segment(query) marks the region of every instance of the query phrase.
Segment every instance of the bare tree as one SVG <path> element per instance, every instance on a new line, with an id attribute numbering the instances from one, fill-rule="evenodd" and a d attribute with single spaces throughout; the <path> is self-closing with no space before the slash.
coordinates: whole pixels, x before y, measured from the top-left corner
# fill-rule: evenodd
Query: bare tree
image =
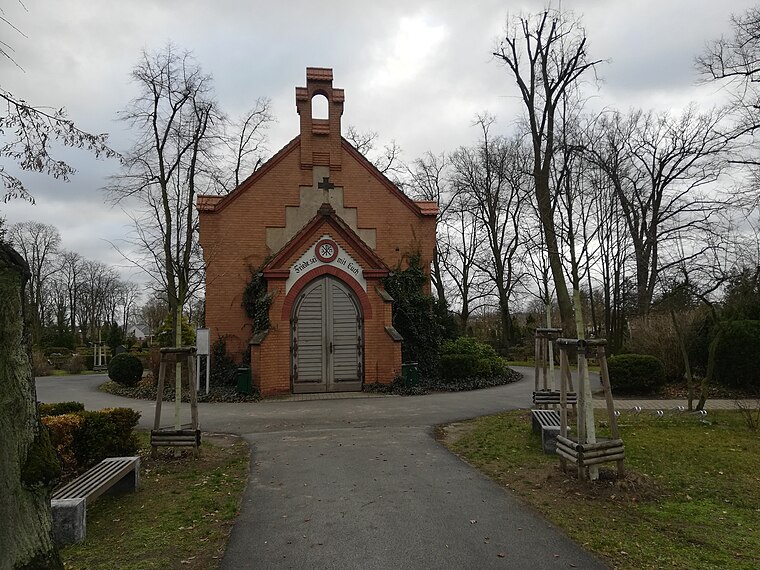
<path id="1" fill-rule="evenodd" d="M 114 269 L 98 261 L 84 261 L 81 268 L 81 278 L 77 306 L 77 319 L 83 336 L 92 340 L 97 340 L 100 328 L 110 315 L 108 310 L 109 300 L 116 288 L 118 279 Z"/>
<path id="2" fill-rule="evenodd" d="M 139 312 L 140 317 L 145 324 L 149 327 L 152 334 L 156 334 L 168 313 L 168 304 L 164 298 L 154 295 L 140 307 Z"/>
<path id="3" fill-rule="evenodd" d="M 459 194 L 465 199 L 482 230 L 487 246 L 476 262 L 479 269 L 486 274 L 496 293 L 501 317 L 502 341 L 508 345 L 513 339 L 510 305 L 515 289 L 522 277 L 523 270 L 518 254 L 522 238 L 519 221 L 520 214 L 530 190 L 530 175 L 525 163 L 526 156 L 518 139 L 510 140 L 490 134 L 495 119 L 487 114 L 477 117 L 475 124 L 480 130 L 481 139 L 477 147 L 460 149 L 451 156 L 454 169 L 454 183 Z"/>
<path id="4" fill-rule="evenodd" d="M 31 272 L 31 277 L 29 281 L 27 299 L 33 324 L 32 329 L 35 340 L 38 340 L 45 317 L 46 305 L 44 301 L 44 293 L 45 287 L 50 277 L 57 269 L 55 259 L 61 239 L 58 230 L 54 226 L 32 221 L 18 223 L 11 226 L 8 236 L 10 242 L 26 261 Z"/>
<path id="5" fill-rule="evenodd" d="M 441 250 L 440 260 L 444 274 L 453 287 L 457 297 L 455 301 L 459 306 L 459 318 L 462 331 L 466 334 L 470 317 L 482 304 L 483 300 L 490 297 L 494 285 L 486 283 L 484 273 L 479 271 L 476 263 L 479 257 L 479 252 L 483 237 L 478 221 L 466 196 L 458 193 L 455 198 L 444 221 L 437 247 Z"/>
<path id="6" fill-rule="evenodd" d="M 0 86 L 0 105 L 5 108 L 0 111 L 0 132 L 7 136 L 0 144 L 0 157 L 6 157 L 19 166 L 22 170 L 40 172 L 68 182 L 71 175 L 75 173 L 75 169 L 67 163 L 50 155 L 52 142 L 57 141 L 66 146 L 86 149 L 99 157 L 112 157 L 117 154 L 107 146 L 107 134 L 94 135 L 80 129 L 68 117 L 64 109 L 33 106 Z M 34 199 L 20 179 L 0 163 L 0 178 L 5 189 L 4 202 L 14 199 L 22 199 L 33 203 Z"/>
<path id="7" fill-rule="evenodd" d="M 383 145 L 382 150 L 375 151 L 378 140 L 378 133 L 373 131 L 358 131 L 354 126 L 349 125 L 345 134 L 344 138 L 349 142 L 377 168 L 381 173 L 389 177 L 399 186 L 403 186 L 399 177 L 404 173 L 404 167 L 400 160 L 401 149 L 394 139 Z"/>
<path id="8" fill-rule="evenodd" d="M 586 34 L 578 22 L 565 13 L 549 10 L 537 15 L 515 18 L 501 43 L 493 55 L 506 66 L 518 86 L 526 114 L 532 151 L 532 169 L 535 194 L 560 312 L 565 333 L 573 331 L 573 309 L 562 265 L 553 214 L 555 197 L 551 187 L 551 167 L 557 143 L 556 113 L 563 97 L 589 71 L 593 70 L 600 61 L 588 59 Z"/>
<path id="9" fill-rule="evenodd" d="M 233 164 L 231 181 L 240 183 L 242 168 L 258 165 L 264 139 L 263 130 L 271 120 L 268 101 L 260 99 L 254 108 L 239 125 L 240 135 L 227 135 L 232 130 L 214 98 L 211 77 L 205 74 L 189 52 L 179 50 L 170 44 L 154 53 L 144 52 L 132 75 L 140 93 L 119 116 L 138 133 L 138 141 L 124 158 L 122 173 L 114 177 L 108 189 L 116 202 L 129 197 L 135 198 L 140 205 L 133 217 L 135 229 L 131 242 L 143 252 L 142 258 L 126 257 L 151 277 L 157 290 L 166 296 L 171 314 L 175 343 L 181 344 L 181 313 L 187 300 L 202 284 L 204 267 L 197 239 L 197 215 L 195 201 L 197 194 L 218 189 L 219 182 L 229 179 L 220 172 L 224 165 Z M 238 153 L 232 158 L 224 151 L 232 148 Z"/>
<path id="10" fill-rule="evenodd" d="M 267 141 L 266 129 L 274 120 L 271 110 L 271 99 L 261 97 L 256 100 L 253 107 L 235 123 L 230 126 L 232 133 L 228 133 L 224 138 L 225 144 L 228 150 L 227 155 L 234 158 L 231 181 L 235 185 L 231 187 L 227 184 L 222 185 L 228 192 L 239 186 L 242 181 L 242 176 L 246 176 L 256 171 L 263 163 L 267 149 L 266 145 Z"/>
<path id="11" fill-rule="evenodd" d="M 139 284 L 132 282 L 122 282 L 118 294 L 118 298 L 121 310 L 122 318 L 122 327 L 125 332 L 134 319 L 133 318 L 134 313 L 141 294 Z"/>
<path id="12" fill-rule="evenodd" d="M 78 331 L 77 322 L 79 296 L 82 280 L 81 274 L 85 260 L 77 253 L 65 251 L 59 255 L 60 264 L 59 266 L 58 279 L 65 282 L 68 299 L 69 315 L 69 321 L 70 330 L 76 335 Z"/>
<path id="13" fill-rule="evenodd" d="M 733 116 L 736 120 L 734 136 L 753 135 L 760 125 L 760 88 L 757 83 L 760 78 L 760 7 L 751 7 L 743 14 L 731 16 L 732 35 L 708 42 L 703 53 L 697 57 L 695 63 L 697 69 L 706 81 L 717 81 L 726 86 L 731 102 Z M 758 160 L 749 160 L 750 165 L 760 166 Z"/>
<path id="14" fill-rule="evenodd" d="M 428 151 L 426 154 L 414 161 L 408 169 L 411 193 L 415 198 L 437 202 L 438 212 L 436 220 L 438 235 L 433 253 L 431 272 L 431 278 L 438 302 L 447 304 L 441 254 L 441 247 L 443 243 L 442 228 L 442 223 L 449 215 L 456 195 L 449 185 L 449 169 L 450 163 L 444 154 L 436 155 Z"/>
<path id="15" fill-rule="evenodd" d="M 125 155 L 123 172 L 114 178 L 109 190 L 116 201 L 135 196 L 142 206 L 141 212 L 133 217 L 136 231 L 135 241 L 145 253 L 144 259 L 135 262 L 152 277 L 167 296 L 177 343 L 181 343 L 181 310 L 190 292 L 201 283 L 202 267 L 198 252 L 194 203 L 198 192 L 212 186 L 211 166 L 206 159 L 212 155 L 217 134 L 214 129 L 222 119 L 212 95 L 211 78 L 202 71 L 189 52 L 178 51 L 174 46 L 169 45 L 155 53 L 143 52 L 141 59 L 132 72 L 132 77 L 139 89 L 139 94 L 121 114 L 121 119 L 128 123 L 140 135 L 138 141 L 129 153 Z"/>
<path id="16" fill-rule="evenodd" d="M 620 204 L 632 243 L 635 261 L 638 312 L 645 315 L 650 308 L 660 272 L 682 261 L 676 257 L 666 262 L 664 253 L 676 237 L 682 240 L 693 237 L 700 241 L 712 230 L 714 217 L 726 204 L 726 198 L 709 191 L 710 185 L 717 181 L 725 165 L 725 154 L 729 142 L 719 129 L 725 113 L 716 109 L 701 113 L 693 104 L 680 114 L 633 111 L 626 117 L 616 113 L 601 118 L 598 127 L 602 135 L 599 144 L 587 146 L 587 157 L 605 172 Z M 698 255 L 698 248 L 691 255 Z"/>

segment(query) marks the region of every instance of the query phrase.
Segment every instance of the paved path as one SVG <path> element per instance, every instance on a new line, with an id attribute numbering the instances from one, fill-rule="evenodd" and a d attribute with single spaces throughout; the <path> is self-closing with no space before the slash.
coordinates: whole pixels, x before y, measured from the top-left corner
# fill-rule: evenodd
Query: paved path
<path id="1" fill-rule="evenodd" d="M 268 568 L 377 568 L 532 568 L 606 568 L 601 563 L 513 496 L 452 455 L 433 439 L 433 425 L 529 406 L 533 389 L 532 368 L 518 368 L 526 377 L 516 384 L 478 391 L 411 397 L 383 397 L 332 399 L 313 401 L 268 401 L 256 404 L 199 404 L 203 430 L 241 434 L 253 447 L 251 478 L 222 564 L 223 569 Z M 89 409 L 126 405 L 142 412 L 141 426 L 153 424 L 154 403 L 117 397 L 97 391 L 103 376 L 39 378 L 36 385 L 40 402 L 79 400 Z M 165 405 L 166 422 L 170 421 L 173 407 Z M 628 401 L 624 406 L 642 405 L 640 401 Z M 675 406 L 666 402 L 665 410 Z"/>

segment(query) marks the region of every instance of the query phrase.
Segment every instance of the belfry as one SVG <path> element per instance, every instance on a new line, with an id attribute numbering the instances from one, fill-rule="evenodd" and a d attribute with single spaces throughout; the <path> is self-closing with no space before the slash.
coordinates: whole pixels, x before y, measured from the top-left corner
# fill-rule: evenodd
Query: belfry
<path id="1" fill-rule="evenodd" d="M 333 87 L 332 69 L 306 68 L 306 87 L 296 87 L 296 108 L 300 118 L 300 133 L 227 196 L 198 196 L 200 240 L 206 265 L 206 326 L 211 329 L 211 340 L 224 339 L 228 353 L 239 362 L 250 359 L 253 381 L 263 395 L 316 392 L 359 391 L 366 382 L 391 382 L 401 371 L 401 338 L 392 323 L 392 300 L 383 287 L 383 280 L 392 271 L 404 269 L 410 256 L 419 256 L 425 268 L 429 267 L 435 243 L 437 203 L 410 199 L 340 135 L 345 91 Z M 259 331 L 242 306 L 244 290 L 254 276 L 264 280 L 269 301 L 267 328 Z M 327 117 L 315 117 L 312 106 L 316 98 L 327 99 Z"/>

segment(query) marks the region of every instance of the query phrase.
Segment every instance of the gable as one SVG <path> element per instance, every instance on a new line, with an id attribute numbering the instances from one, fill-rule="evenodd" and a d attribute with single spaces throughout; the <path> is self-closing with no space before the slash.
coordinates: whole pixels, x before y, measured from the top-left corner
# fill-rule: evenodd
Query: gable
<path id="1" fill-rule="evenodd" d="M 386 276 L 390 270 L 378 255 L 340 218 L 329 204 L 325 203 L 314 217 L 286 244 L 281 248 L 263 268 L 264 275 L 269 278 L 286 278 L 286 288 L 307 273 L 325 266 L 329 266 L 355 280 L 366 290 L 366 278 Z"/>

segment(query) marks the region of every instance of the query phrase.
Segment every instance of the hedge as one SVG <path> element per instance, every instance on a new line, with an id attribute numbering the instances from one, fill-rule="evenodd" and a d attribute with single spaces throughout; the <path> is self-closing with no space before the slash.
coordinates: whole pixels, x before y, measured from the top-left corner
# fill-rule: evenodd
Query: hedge
<path id="1" fill-rule="evenodd" d="M 72 412 L 46 415 L 42 416 L 42 422 L 49 430 L 52 443 L 61 460 L 64 473 L 70 475 L 83 470 L 107 457 L 128 456 L 136 454 L 138 444 L 134 430 L 140 418 L 139 412 L 126 408 L 112 408 L 98 411 L 90 411 L 76 410 Z M 59 408 L 50 410 L 54 405 L 40 404 L 40 412 L 43 413 L 43 406 L 48 406 L 47 411 L 62 412 L 66 407 L 75 408 L 76 401 L 58 404 Z"/>
<path id="2" fill-rule="evenodd" d="M 715 379 L 726 386 L 753 389 L 760 389 L 760 373 L 758 373 L 758 346 L 760 346 L 760 321 L 754 320 L 739 320 L 723 324 L 722 337 L 716 346 L 715 361 Z"/>
<path id="3" fill-rule="evenodd" d="M 41 417 L 50 416 L 55 416 L 74 413 L 83 412 L 85 408 L 82 403 L 73 401 L 65 402 L 47 404 L 43 403 L 38 404 L 38 409 Z"/>
<path id="4" fill-rule="evenodd" d="M 470 378 L 488 378 L 504 376 L 509 370 L 505 360 L 497 355 L 494 349 L 489 345 L 481 343 L 469 337 L 461 337 L 453 341 L 447 341 L 443 343 L 441 350 L 439 375 L 442 379 L 448 381 Z"/>
<path id="5" fill-rule="evenodd" d="M 613 392 L 621 394 L 634 394 L 638 395 L 654 393 L 666 383 L 665 369 L 663 363 L 654 356 L 634 354 L 623 354 L 610 357 L 608 361 L 610 384 Z"/>

